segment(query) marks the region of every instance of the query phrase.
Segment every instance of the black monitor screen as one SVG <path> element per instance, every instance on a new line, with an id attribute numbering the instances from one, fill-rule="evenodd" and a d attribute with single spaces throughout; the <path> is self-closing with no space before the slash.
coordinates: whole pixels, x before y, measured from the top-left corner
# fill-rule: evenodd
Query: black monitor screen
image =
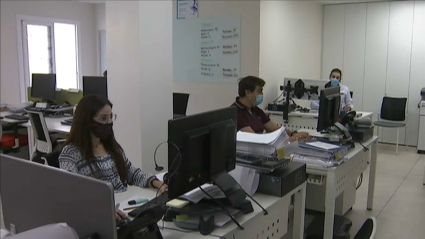
<path id="1" fill-rule="evenodd" d="M 106 98 L 108 98 L 107 84 L 107 79 L 106 77 L 94 76 L 83 76 L 83 96 L 90 95 L 100 95 Z"/>
<path id="2" fill-rule="evenodd" d="M 51 100 L 55 99 L 56 83 L 56 75 L 54 74 L 32 74 L 31 96 L 32 97 L 36 98 L 40 98 L 44 100 Z"/>
<path id="3" fill-rule="evenodd" d="M 169 121 L 168 128 L 168 140 L 169 144 L 168 155 L 168 168 L 169 188 L 168 195 L 170 199 L 180 196 L 185 193 L 194 189 L 199 186 L 212 181 L 211 177 L 234 169 L 236 161 L 236 138 L 237 110 L 235 106 L 172 120 Z M 180 150 L 181 156 L 180 158 L 176 146 Z"/>
<path id="4" fill-rule="evenodd" d="M 317 131 L 322 131 L 326 130 L 330 127 L 334 126 L 334 124 L 338 121 L 341 105 L 340 86 L 336 87 L 332 87 L 321 90 L 320 95 L 319 109 L 319 113 L 317 127 Z"/>

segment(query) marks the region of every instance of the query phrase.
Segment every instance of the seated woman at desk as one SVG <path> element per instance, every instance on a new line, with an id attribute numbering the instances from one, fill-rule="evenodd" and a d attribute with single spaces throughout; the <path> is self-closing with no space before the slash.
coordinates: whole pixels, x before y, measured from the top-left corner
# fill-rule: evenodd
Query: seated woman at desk
<path id="1" fill-rule="evenodd" d="M 59 157 L 60 168 L 79 174 L 99 179 L 110 182 L 113 186 L 115 192 L 123 192 L 127 190 L 127 185 L 134 185 L 147 188 L 148 187 L 159 189 L 161 193 L 167 190 L 167 185 L 160 181 L 153 175 L 144 172 L 139 168 L 134 167 L 127 158 L 122 148 L 115 139 L 113 129 L 113 122 L 116 118 L 116 115 L 112 113 L 112 104 L 108 99 L 95 95 L 87 95 L 79 102 L 74 115 L 70 133 L 63 149 Z"/>
<path id="2" fill-rule="evenodd" d="M 264 80 L 260 78 L 252 76 L 248 76 L 239 80 L 238 87 L 238 92 L 239 96 L 232 105 L 237 107 L 237 130 L 239 131 L 262 134 L 264 131 L 271 132 L 276 131 L 282 127 L 270 120 L 269 116 L 265 112 L 257 106 L 263 102 L 263 88 L 265 84 Z M 285 130 L 290 137 L 290 141 L 302 141 L 310 138 L 309 133 L 299 133 L 295 131 Z"/>
<path id="3" fill-rule="evenodd" d="M 354 106 L 353 105 L 353 99 L 351 98 L 350 91 L 348 87 L 340 83 L 342 79 L 342 73 L 340 69 L 336 68 L 331 71 L 329 78 L 330 82 L 325 85 L 325 87 L 336 86 L 340 86 L 341 102 L 341 109 L 348 112 L 349 111 L 353 110 Z M 319 100 L 313 100 L 311 103 L 311 109 L 316 110 L 320 109 L 319 108 Z"/>

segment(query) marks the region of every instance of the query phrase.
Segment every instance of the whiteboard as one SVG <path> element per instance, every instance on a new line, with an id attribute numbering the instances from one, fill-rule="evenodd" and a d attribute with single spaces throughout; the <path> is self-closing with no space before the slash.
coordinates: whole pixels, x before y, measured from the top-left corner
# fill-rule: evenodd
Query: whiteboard
<path id="1" fill-rule="evenodd" d="M 232 83 L 237 82 L 240 76 L 240 16 L 223 16 L 221 17 L 213 17 L 193 19 L 173 20 L 173 75 L 174 81 L 220 82 L 221 83 L 225 82 Z"/>

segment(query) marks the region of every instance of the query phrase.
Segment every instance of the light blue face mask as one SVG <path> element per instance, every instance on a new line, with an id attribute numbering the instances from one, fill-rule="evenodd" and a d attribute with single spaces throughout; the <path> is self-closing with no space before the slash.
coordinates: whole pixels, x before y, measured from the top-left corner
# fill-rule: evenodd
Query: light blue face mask
<path id="1" fill-rule="evenodd" d="M 339 86 L 339 82 L 340 83 L 338 79 L 334 78 L 333 78 L 329 81 L 331 81 L 331 86 Z"/>
<path id="2" fill-rule="evenodd" d="M 263 101 L 263 95 L 257 95 L 255 101 L 253 102 L 255 106 L 256 106 L 260 105 Z"/>

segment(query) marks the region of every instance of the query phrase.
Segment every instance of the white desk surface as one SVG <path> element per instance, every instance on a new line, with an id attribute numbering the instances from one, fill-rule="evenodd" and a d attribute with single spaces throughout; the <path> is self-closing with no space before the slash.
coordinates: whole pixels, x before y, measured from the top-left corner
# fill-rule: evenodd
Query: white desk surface
<path id="1" fill-rule="evenodd" d="M 294 111 L 289 113 L 289 116 L 309 117 L 313 118 L 314 117 L 318 117 L 318 112 L 312 113 L 307 113 L 296 111 Z M 369 112 L 357 111 L 357 115 L 362 114 L 362 116 L 358 118 L 361 118 L 370 117 L 374 114 L 371 112 Z M 274 111 L 266 110 L 264 111 L 266 114 L 279 115 L 283 115 L 283 112 L 281 111 Z"/>
<path id="2" fill-rule="evenodd" d="M 63 121 L 67 119 L 71 119 L 73 117 L 67 117 L 53 118 L 47 117 L 45 118 L 47 127 L 50 132 L 64 133 L 66 134 L 70 132 L 71 126 L 61 124 L 61 121 Z"/>
<path id="3" fill-rule="evenodd" d="M 49 117 L 45 117 L 46 123 L 48 130 L 52 132 L 65 133 L 69 133 L 71 128 L 70 126 L 61 124 L 61 121 L 72 118 L 67 116 L 68 117 L 53 118 Z M 18 121 L 16 120 L 4 118 L 0 120 L 1 121 L 13 123 Z M 0 112 L 0 116 L 4 116 L 12 114 L 14 113 L 6 112 Z M 31 125 L 29 121 L 28 122 L 21 124 L 21 126 L 28 127 L 32 126 Z"/>
<path id="4" fill-rule="evenodd" d="M 224 235 L 230 231 L 236 230 L 237 226 L 231 221 L 223 227 L 215 229 L 210 236 L 203 236 L 196 232 L 181 232 L 172 230 L 178 228 L 171 222 L 164 222 L 164 226 L 167 228 L 161 229 L 161 234 L 167 239 L 179 239 L 204 238 L 208 239 L 213 238 L 218 238 L 218 236 Z M 126 192 L 120 193 L 116 193 L 114 196 L 116 203 L 124 202 L 131 198 L 136 197 L 145 198 L 149 199 L 154 198 L 156 194 L 156 190 L 152 189 L 146 189 L 133 186 L 129 186 Z M 261 217 L 263 216 L 263 212 L 261 208 L 256 204 L 252 202 L 254 212 L 244 215 L 240 215 L 236 218 L 238 222 L 242 225 L 249 220 L 255 219 L 261 221 Z M 261 194 L 258 193 L 253 196 L 264 208 L 267 208 L 283 198 Z M 285 197 L 289 197 L 299 191 L 305 189 L 306 183 L 303 183 L 285 196 Z M 163 224 L 160 220 L 157 225 L 161 228 Z M 174 228 L 172 229 L 166 229 L 168 228 Z"/>
<path id="5" fill-rule="evenodd" d="M 20 121 L 17 120 L 4 118 L 2 119 L 1 120 L 1 121 L 6 122 L 15 123 Z M 5 112 L 0 112 L 0 116 L 4 117 L 8 115 L 9 115 L 13 114 L 7 111 Z M 25 127 L 29 127 L 30 125 L 29 120 L 28 122 L 21 124 L 19 124 Z"/>

